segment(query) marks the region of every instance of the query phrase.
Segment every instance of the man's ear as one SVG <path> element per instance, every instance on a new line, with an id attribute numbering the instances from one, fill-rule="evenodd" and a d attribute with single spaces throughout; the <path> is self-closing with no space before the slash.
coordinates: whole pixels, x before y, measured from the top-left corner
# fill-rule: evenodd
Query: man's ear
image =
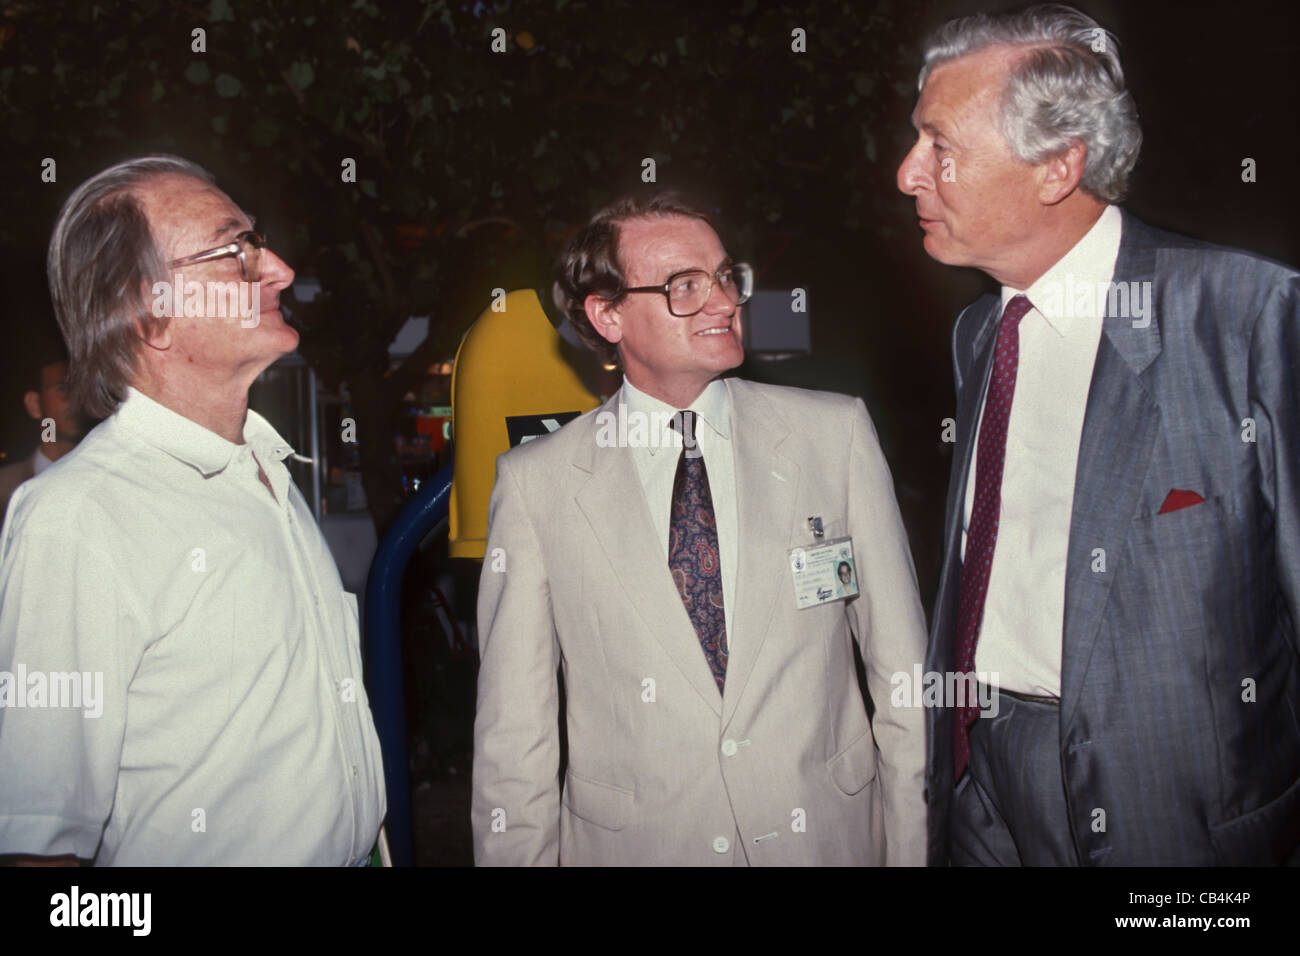
<path id="1" fill-rule="evenodd" d="M 23 404 L 29 416 L 33 419 L 38 421 L 44 418 L 41 407 L 39 393 L 34 390 L 27 390 L 23 397 Z"/>
<path id="2" fill-rule="evenodd" d="M 141 283 L 141 300 L 145 311 L 135 321 L 137 333 L 146 346 L 159 351 L 165 351 L 171 347 L 170 319 L 167 313 L 156 317 L 149 312 L 156 300 L 149 283 Z M 152 323 L 146 320 L 152 318 Z"/>
<path id="3" fill-rule="evenodd" d="M 606 341 L 616 345 L 622 339 L 621 316 L 615 308 L 610 300 L 600 296 L 592 294 L 587 296 L 584 302 L 584 309 L 588 319 L 592 326 Z"/>
<path id="4" fill-rule="evenodd" d="M 1082 141 L 1074 140 L 1068 149 L 1046 160 L 1042 165 L 1043 174 L 1039 185 L 1039 200 L 1046 205 L 1056 205 L 1073 193 L 1078 187 L 1084 171 L 1087 155 L 1086 147 Z"/>

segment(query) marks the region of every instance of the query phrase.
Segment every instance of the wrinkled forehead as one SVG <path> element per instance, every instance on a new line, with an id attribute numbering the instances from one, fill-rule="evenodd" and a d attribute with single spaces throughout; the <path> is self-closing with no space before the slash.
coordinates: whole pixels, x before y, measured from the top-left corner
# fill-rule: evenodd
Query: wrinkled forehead
<path id="1" fill-rule="evenodd" d="M 651 284 L 662 281 L 672 273 L 692 269 L 716 270 L 725 261 L 726 253 L 718 236 L 709 223 L 696 217 L 677 215 L 637 217 L 621 222 L 619 230 L 619 258 L 630 285 Z"/>
<path id="2" fill-rule="evenodd" d="M 185 175 L 165 174 L 153 178 L 137 189 L 136 193 L 162 251 L 167 257 L 178 257 L 218 245 L 231 239 L 240 232 L 252 228 L 251 218 L 222 191 L 209 183 Z"/>
<path id="3" fill-rule="evenodd" d="M 1029 54 L 1033 47 L 1026 45 L 1017 47 L 1005 46 L 994 46 L 937 64 L 927 76 L 918 107 L 927 102 L 939 103 L 953 110 L 964 106 L 988 109 L 1000 101 L 1014 67 Z"/>

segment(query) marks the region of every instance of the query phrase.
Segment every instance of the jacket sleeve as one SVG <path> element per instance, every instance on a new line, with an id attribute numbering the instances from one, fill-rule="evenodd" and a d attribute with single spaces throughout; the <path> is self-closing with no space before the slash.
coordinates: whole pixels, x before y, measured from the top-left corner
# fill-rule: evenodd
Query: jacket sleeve
<path id="1" fill-rule="evenodd" d="M 924 866 L 927 858 L 927 813 L 923 795 L 926 758 L 924 710 L 907 702 L 898 707 L 891 699 L 897 673 L 912 678 L 915 667 L 924 664 L 928 640 L 915 572 L 889 469 L 864 404 L 858 399 L 854 413 L 850 445 L 848 514 L 861 591 L 859 599 L 850 603 L 849 610 L 864 662 L 869 692 L 874 703 L 873 730 L 879 752 L 878 770 L 884 807 L 886 865 Z"/>
<path id="2" fill-rule="evenodd" d="M 479 865 L 559 865 L 559 702 L 557 670 L 560 658 L 552 612 L 549 583 L 540 543 L 507 454 L 497 459 L 496 478 L 489 508 L 488 537 L 480 582 L 478 612 L 480 665 L 475 723 L 471 814 L 475 862 Z"/>
<path id="3" fill-rule="evenodd" d="M 1280 593 L 1292 624 L 1292 651 L 1300 656 L 1300 482 L 1300 276 L 1293 275 L 1274 289 L 1255 323 L 1251 340 L 1249 398 L 1256 429 L 1257 450 L 1264 479 L 1263 493 L 1271 508 L 1275 523 L 1276 563 Z"/>

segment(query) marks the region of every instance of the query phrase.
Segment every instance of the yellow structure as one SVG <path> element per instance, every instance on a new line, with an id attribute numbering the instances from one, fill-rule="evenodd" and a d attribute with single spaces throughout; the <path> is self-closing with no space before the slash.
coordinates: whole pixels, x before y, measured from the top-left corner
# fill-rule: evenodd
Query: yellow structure
<path id="1" fill-rule="evenodd" d="M 513 446 L 559 428 L 568 421 L 597 406 L 600 400 L 587 387 L 564 356 L 565 344 L 547 318 L 534 289 L 513 291 L 504 298 L 504 310 L 485 309 L 463 338 L 454 363 L 452 383 L 452 432 L 454 471 L 449 514 L 449 551 L 450 557 L 482 559 L 485 553 L 489 501 L 494 482 L 496 457 Z"/>

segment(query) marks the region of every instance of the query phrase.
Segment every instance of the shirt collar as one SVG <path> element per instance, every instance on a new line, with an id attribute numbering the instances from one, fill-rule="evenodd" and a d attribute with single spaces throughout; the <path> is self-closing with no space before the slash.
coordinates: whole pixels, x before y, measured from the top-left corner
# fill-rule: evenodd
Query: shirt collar
<path id="1" fill-rule="evenodd" d="M 678 409 L 636 388 L 625 376 L 620 401 L 627 406 L 628 413 L 639 413 L 646 416 L 648 421 L 653 421 L 652 412 L 671 417 L 676 411 L 691 410 L 720 439 L 730 441 L 730 396 L 722 379 L 713 379 L 687 409 Z M 661 443 L 674 448 L 680 448 L 680 437 L 669 426 L 665 426 L 665 436 L 659 436 L 662 442 L 651 441 L 647 447 L 652 456 Z"/>
<path id="2" fill-rule="evenodd" d="M 1106 288 L 1112 279 L 1118 255 L 1122 229 L 1122 218 L 1117 206 L 1108 205 L 1094 224 L 1071 249 L 1026 290 L 1018 290 L 1008 286 L 1002 286 L 1002 304 L 1003 310 L 1012 297 L 1025 294 L 1032 305 L 1058 334 L 1065 335 L 1070 331 L 1074 320 L 1080 318 L 1100 320 L 1103 316 L 1107 299 Z"/>
<path id="3" fill-rule="evenodd" d="M 241 447 L 152 399 L 129 385 L 126 398 L 113 413 L 117 421 L 147 442 L 208 477 L 224 470 Z M 264 461 L 281 461 L 295 452 L 262 415 L 248 408 L 244 426 L 244 441 Z"/>

